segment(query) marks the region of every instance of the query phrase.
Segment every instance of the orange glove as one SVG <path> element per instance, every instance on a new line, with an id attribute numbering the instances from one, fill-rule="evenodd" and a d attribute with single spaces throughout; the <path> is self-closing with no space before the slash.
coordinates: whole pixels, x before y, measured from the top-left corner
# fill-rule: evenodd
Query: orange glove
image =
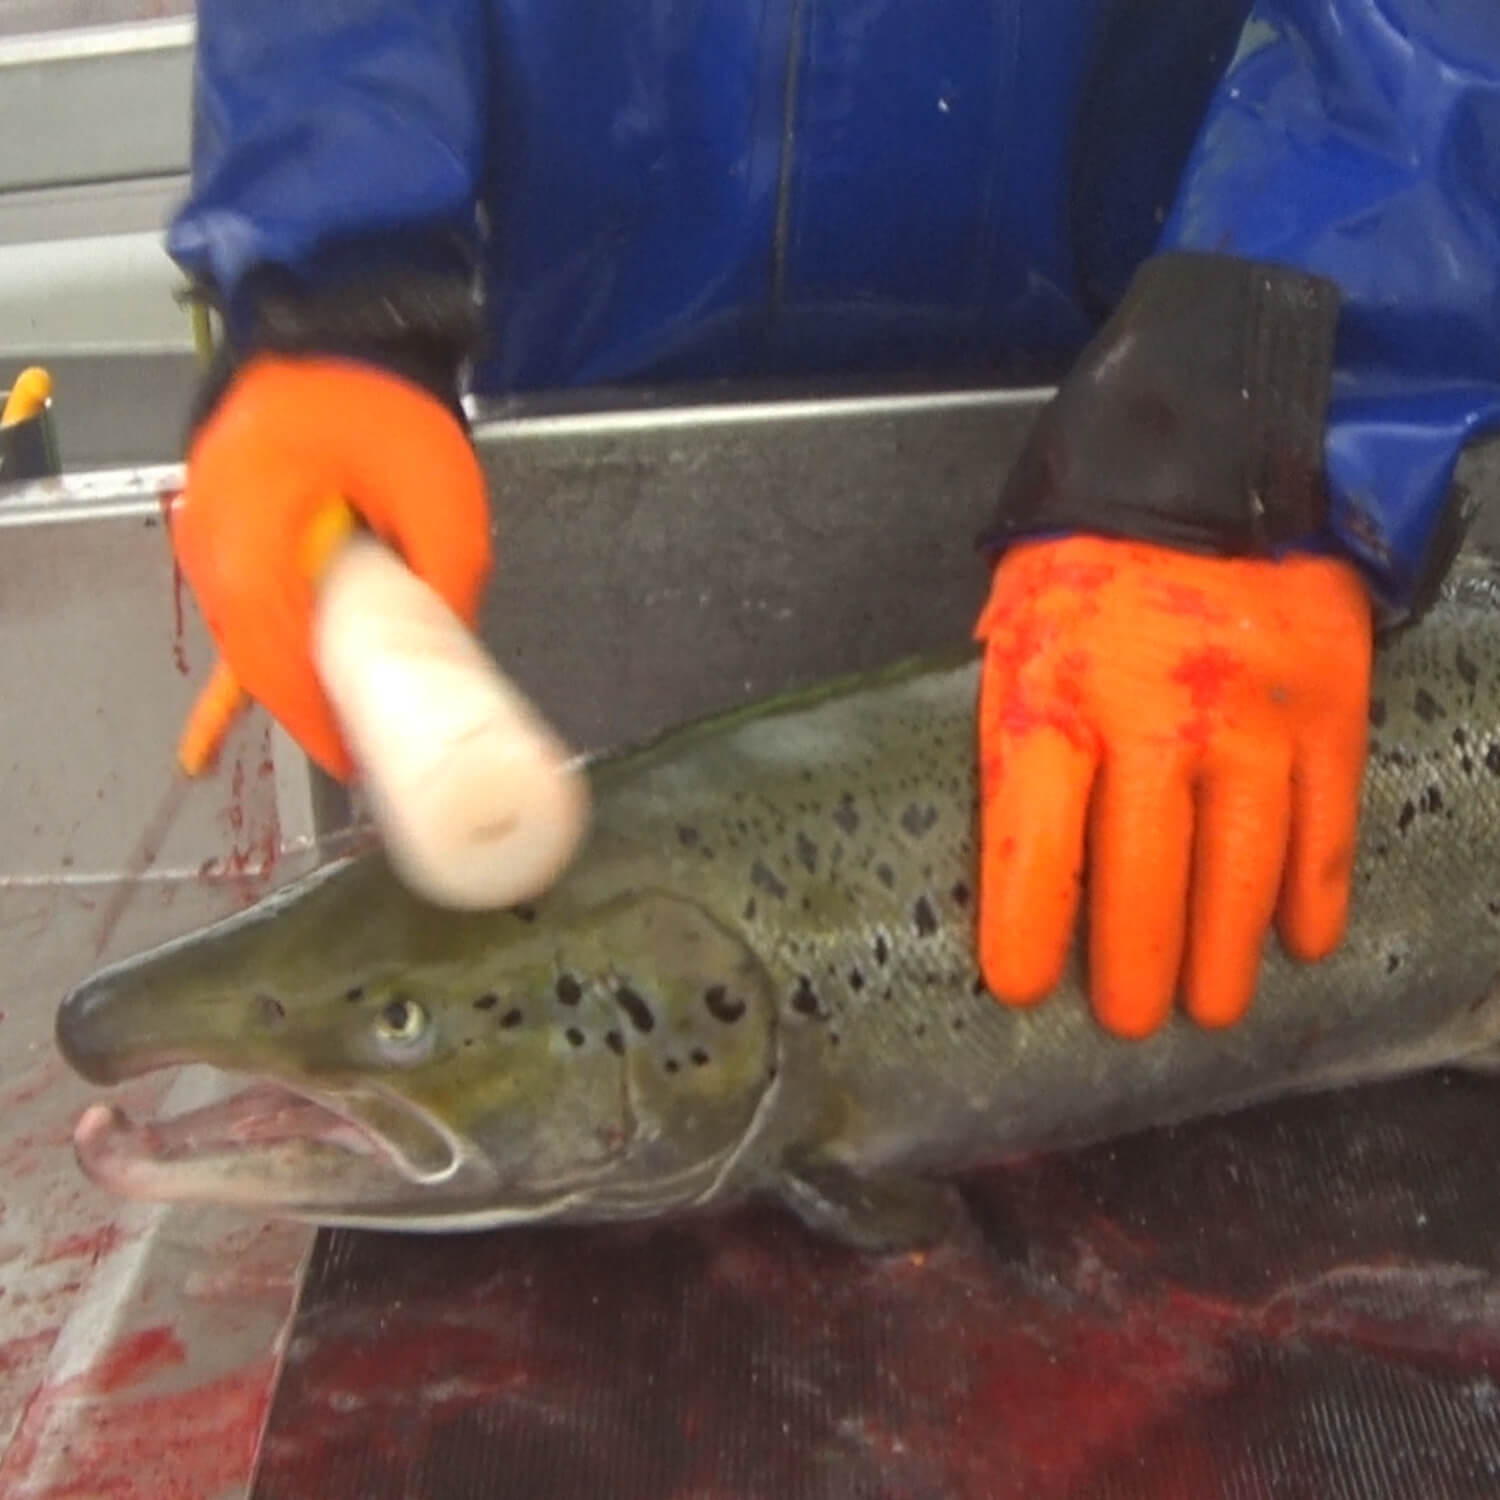
<path id="1" fill-rule="evenodd" d="M 985 646 L 979 704 L 981 797 L 979 961 L 991 991 L 1008 1004 L 1035 1004 L 1058 982 L 1074 930 L 1087 840 L 1089 859 L 1089 968 L 1092 1006 L 1102 1025 L 1123 1037 L 1143 1038 L 1166 1021 L 1180 979 L 1188 1011 L 1202 1026 L 1232 1026 L 1251 1006 L 1263 941 L 1274 914 L 1289 951 L 1309 961 L 1334 950 L 1345 931 L 1366 743 L 1374 619 L 1366 585 L 1345 562 L 1307 555 L 1276 561 L 1211 558 L 1138 543 L 1079 536 L 1017 545 L 1002 558 L 975 633 Z"/>
<path id="2" fill-rule="evenodd" d="M 370 366 L 333 358 L 262 357 L 247 364 L 188 448 L 185 490 L 173 510 L 171 528 L 174 550 L 220 651 L 247 693 L 267 708 L 315 761 L 339 779 L 349 779 L 354 767 L 311 660 L 313 588 L 297 561 L 314 516 L 332 498 L 342 498 L 473 629 L 492 560 L 486 489 L 473 447 L 456 417 L 423 388 Z"/>

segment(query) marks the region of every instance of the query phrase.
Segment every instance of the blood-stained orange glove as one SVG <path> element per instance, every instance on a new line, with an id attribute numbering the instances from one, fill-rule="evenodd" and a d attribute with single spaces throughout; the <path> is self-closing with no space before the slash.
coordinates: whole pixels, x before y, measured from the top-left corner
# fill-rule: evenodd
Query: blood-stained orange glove
<path id="1" fill-rule="evenodd" d="M 1078 911 L 1087 846 L 1090 988 L 1101 1024 L 1123 1037 L 1144 1037 L 1165 1022 L 1180 984 L 1189 1014 L 1205 1027 L 1234 1025 L 1251 1006 L 1263 941 L 1274 916 L 1290 953 L 1314 961 L 1335 949 L 1345 930 L 1366 744 L 1374 616 L 1362 577 L 1343 561 L 1303 554 L 1277 560 L 1212 557 L 1128 541 L 1076 536 L 1016 545 L 1001 560 L 975 634 L 985 643 L 979 708 L 981 789 L 980 956 L 984 977 L 998 998 L 1021 1006 L 1041 1000 L 1061 976 Z"/>
<path id="2" fill-rule="evenodd" d="M 175 552 L 224 659 L 247 693 L 276 717 L 312 758 L 340 780 L 352 775 L 353 764 L 311 660 L 313 586 L 299 565 L 299 554 L 315 516 L 332 498 L 344 500 L 472 629 L 493 562 L 485 484 L 474 450 L 456 415 L 420 386 L 361 362 L 334 358 L 261 356 L 245 366 L 189 445 L 185 489 L 173 509 L 171 529 Z"/>

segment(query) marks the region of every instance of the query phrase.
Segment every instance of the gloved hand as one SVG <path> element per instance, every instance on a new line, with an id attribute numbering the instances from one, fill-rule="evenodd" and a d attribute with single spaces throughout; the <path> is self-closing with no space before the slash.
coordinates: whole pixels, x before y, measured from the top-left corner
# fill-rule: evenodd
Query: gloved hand
<path id="1" fill-rule="evenodd" d="M 1088 845 L 1090 1000 L 1101 1024 L 1123 1037 L 1144 1037 L 1166 1021 L 1180 980 L 1189 1014 L 1204 1026 L 1231 1026 L 1248 1012 L 1272 915 L 1291 954 L 1313 961 L 1335 949 L 1345 930 L 1366 744 L 1374 616 L 1365 583 L 1347 562 L 1303 555 L 1276 561 L 1209 557 L 1132 542 L 1078 536 L 1016 545 L 1003 556 L 975 633 L 985 644 L 979 710 L 981 799 L 979 960 L 990 990 L 1009 1004 L 1035 1004 L 1058 982 L 1071 939 Z"/>
<path id="2" fill-rule="evenodd" d="M 311 660 L 313 587 L 298 559 L 315 515 L 332 499 L 342 499 L 473 629 L 493 560 L 485 485 L 472 445 L 455 415 L 423 388 L 368 365 L 337 359 L 262 356 L 245 365 L 188 447 L 185 490 L 172 511 L 173 548 L 221 653 L 247 693 L 277 718 L 314 761 L 342 780 L 353 774 L 352 761 Z"/>

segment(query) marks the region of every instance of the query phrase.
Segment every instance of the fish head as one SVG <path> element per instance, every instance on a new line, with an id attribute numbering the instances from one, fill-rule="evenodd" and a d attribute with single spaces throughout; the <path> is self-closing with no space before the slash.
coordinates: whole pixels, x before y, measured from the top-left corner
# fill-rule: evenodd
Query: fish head
<path id="1" fill-rule="evenodd" d="M 253 1086 L 224 1100 L 141 1126 L 106 1104 L 87 1109 L 74 1134 L 80 1167 L 101 1186 L 127 1197 L 234 1204 L 274 1216 L 381 1229 L 448 1230 L 547 1220 L 647 1217 L 711 1198 L 743 1152 L 775 1087 L 777 1031 L 773 986 L 752 950 L 690 896 L 655 890 L 556 893 L 534 907 L 487 913 L 455 912 L 428 905 L 403 887 L 379 855 L 361 855 L 295 883 L 246 911 L 98 972 L 64 998 L 54 1029 L 61 1055 L 87 1081 L 107 1086 L 167 1067 L 198 1063 L 250 1077 Z"/>

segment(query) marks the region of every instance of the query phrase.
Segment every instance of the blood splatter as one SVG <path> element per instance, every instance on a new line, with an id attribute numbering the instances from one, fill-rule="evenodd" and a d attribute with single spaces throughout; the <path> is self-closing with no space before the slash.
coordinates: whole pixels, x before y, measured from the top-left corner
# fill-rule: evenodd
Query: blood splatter
<path id="1" fill-rule="evenodd" d="M 197 870 L 200 880 L 232 883 L 238 899 L 247 905 L 260 898 L 274 880 L 282 850 L 282 837 L 276 791 L 270 725 L 263 726 L 252 744 L 237 744 L 229 773 L 229 798 L 223 817 L 230 844 L 227 854 L 205 860 Z"/>
<path id="2" fill-rule="evenodd" d="M 273 1355 L 189 1389 L 134 1394 L 135 1388 L 180 1367 L 186 1355 L 170 1329 L 155 1328 L 133 1335 L 110 1349 L 93 1367 L 73 1379 L 43 1387 L 32 1402 L 0 1468 L 0 1491 L 10 1500 L 210 1500 L 244 1481 L 253 1465 L 275 1369 Z"/>
<path id="3" fill-rule="evenodd" d="M 190 670 L 185 648 L 185 615 L 184 598 L 185 580 L 171 542 L 172 511 L 182 491 L 178 488 L 164 488 L 158 495 L 164 530 L 167 539 L 173 575 L 173 658 L 176 669 L 183 676 L 188 675 Z"/>
<path id="4" fill-rule="evenodd" d="M 1245 668 L 1242 660 L 1221 646 L 1208 646 L 1197 650 L 1184 653 L 1171 674 L 1173 681 L 1187 687 L 1193 707 L 1200 712 L 1210 711 L 1221 704 L 1226 691 L 1235 678 L 1243 675 Z"/>
<path id="5" fill-rule="evenodd" d="M 120 1246 L 124 1240 L 123 1231 L 115 1224 L 107 1224 L 101 1227 L 68 1236 L 43 1250 L 36 1260 L 37 1265 L 73 1259 L 86 1259 L 92 1264 L 96 1264 Z"/>

